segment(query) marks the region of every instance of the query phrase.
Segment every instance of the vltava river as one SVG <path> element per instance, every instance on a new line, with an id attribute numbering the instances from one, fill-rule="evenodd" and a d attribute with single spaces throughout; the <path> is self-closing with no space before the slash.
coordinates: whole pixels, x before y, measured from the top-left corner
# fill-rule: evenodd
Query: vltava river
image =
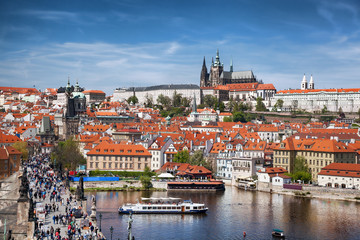
<path id="1" fill-rule="evenodd" d="M 194 202 L 205 203 L 209 209 L 207 214 L 193 215 L 162 215 L 158 214 L 150 215 L 133 215 L 132 231 L 136 240 L 141 239 L 225 239 L 272 239 L 271 232 L 274 227 L 284 230 L 287 239 L 360 239 L 360 204 L 351 202 L 311 199 L 258 192 L 240 190 L 234 187 L 226 187 L 226 191 L 217 193 L 175 192 L 104 192 L 86 193 L 88 215 L 91 211 L 91 195 L 95 194 L 97 201 L 97 217 L 99 226 L 99 214 L 102 213 L 102 219 L 101 223 L 102 231 L 109 240 L 110 238 L 110 225 L 114 228 L 113 239 L 127 239 L 128 215 L 119 215 L 117 210 L 120 205 L 130 202 L 135 203 L 142 197 L 178 197 L 185 200 L 190 199 Z M 242 237 L 245 230 L 246 238 Z"/>

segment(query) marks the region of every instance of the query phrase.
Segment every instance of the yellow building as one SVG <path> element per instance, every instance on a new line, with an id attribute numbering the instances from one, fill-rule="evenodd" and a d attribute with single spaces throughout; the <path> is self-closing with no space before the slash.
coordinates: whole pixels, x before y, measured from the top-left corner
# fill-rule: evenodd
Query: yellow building
<path id="1" fill-rule="evenodd" d="M 307 139 L 293 138 L 289 138 L 283 141 L 282 141 L 278 148 L 274 148 L 274 159 L 273 163 L 274 167 L 282 167 L 292 173 L 294 169 L 295 159 L 298 155 L 304 157 L 311 173 L 313 181 L 317 181 L 317 174 L 322 170 L 320 169 L 332 163 L 356 163 L 356 156 L 357 154 L 354 148 L 342 142 L 340 142 L 334 139 Z"/>
<path id="2" fill-rule="evenodd" d="M 151 155 L 148 150 L 141 145 L 135 145 L 131 144 L 127 145 L 123 144 L 110 144 L 106 142 L 103 142 L 91 150 L 87 154 L 87 170 L 107 170 L 112 171 L 116 170 L 131 171 L 144 171 L 145 167 L 150 167 L 151 161 Z"/>

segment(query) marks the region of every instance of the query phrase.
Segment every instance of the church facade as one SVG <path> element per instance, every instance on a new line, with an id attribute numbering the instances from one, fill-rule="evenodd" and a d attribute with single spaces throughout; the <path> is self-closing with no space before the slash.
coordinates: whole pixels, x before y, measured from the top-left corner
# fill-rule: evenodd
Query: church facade
<path id="1" fill-rule="evenodd" d="M 231 62 L 229 71 L 224 71 L 224 64 L 220 60 L 219 54 L 219 50 L 217 50 L 215 61 L 212 59 L 211 67 L 209 73 L 206 66 L 205 57 L 204 58 L 200 76 L 200 87 L 215 87 L 221 85 L 233 84 L 237 83 L 254 83 L 258 81 L 251 70 L 234 72 L 233 67 L 232 60 Z"/>

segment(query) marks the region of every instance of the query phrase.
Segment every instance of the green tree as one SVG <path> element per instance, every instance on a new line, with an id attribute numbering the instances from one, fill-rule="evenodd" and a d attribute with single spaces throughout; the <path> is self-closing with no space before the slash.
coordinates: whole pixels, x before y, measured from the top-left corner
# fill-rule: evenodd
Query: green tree
<path id="1" fill-rule="evenodd" d="M 149 176 L 141 176 L 140 179 L 140 181 L 144 189 L 145 188 L 147 190 L 148 190 L 153 187 L 152 186 L 151 177 Z"/>
<path id="2" fill-rule="evenodd" d="M 80 164 L 86 164 L 86 160 L 82 154 L 81 154 L 79 149 L 78 142 L 74 141 L 71 137 L 64 142 L 59 142 L 58 146 L 55 147 L 52 153 L 51 158 L 54 162 L 56 158 L 56 163 L 62 163 L 62 165 L 70 170 L 76 170 L 77 166 Z"/>
<path id="3" fill-rule="evenodd" d="M 312 181 L 311 180 L 311 174 L 307 165 L 305 157 L 301 156 L 297 156 L 295 159 L 294 164 L 294 168 L 293 173 L 290 174 L 290 175 L 294 181 L 300 180 L 306 182 Z"/>
<path id="4" fill-rule="evenodd" d="M 282 109 L 284 101 L 282 99 L 278 99 L 273 108 L 272 111 L 277 111 L 278 109 Z"/>
<path id="5" fill-rule="evenodd" d="M 18 151 L 22 153 L 22 158 L 23 160 L 27 160 L 28 158 L 29 153 L 28 146 L 27 142 L 19 141 L 20 142 L 16 142 L 11 146 L 13 147 L 18 150 Z"/>
<path id="6" fill-rule="evenodd" d="M 159 104 L 164 108 L 168 110 L 171 104 L 171 99 L 167 96 L 162 95 L 164 94 L 160 94 L 157 99 L 158 104 Z"/>
<path id="7" fill-rule="evenodd" d="M 246 115 L 242 112 L 237 112 L 233 113 L 233 121 L 236 122 L 247 122 L 245 116 Z"/>
<path id="8" fill-rule="evenodd" d="M 223 120 L 225 122 L 233 122 L 233 118 L 231 116 L 227 117 L 229 116 L 225 116 Z"/>
<path id="9" fill-rule="evenodd" d="M 322 114 L 326 114 L 324 113 L 328 112 L 327 108 L 324 104 L 322 111 L 321 109 Z"/>
<path id="10" fill-rule="evenodd" d="M 190 107 L 190 106 L 192 99 L 187 97 L 183 97 L 181 100 L 181 105 L 184 107 Z"/>
<path id="11" fill-rule="evenodd" d="M 211 95 L 205 95 L 203 101 L 204 105 L 207 107 L 214 108 L 216 103 L 217 103 L 217 98 L 215 96 Z"/>
<path id="12" fill-rule="evenodd" d="M 182 94 L 180 94 L 175 91 L 174 91 L 173 95 L 172 102 L 173 107 L 179 107 L 181 106 Z"/>
<path id="13" fill-rule="evenodd" d="M 260 97 L 259 96 L 256 100 L 257 103 L 255 107 L 256 111 L 267 111 L 266 107 L 262 100 L 264 100 Z"/>
<path id="14" fill-rule="evenodd" d="M 178 152 L 174 155 L 173 162 L 184 163 L 189 163 L 190 156 L 188 151 L 187 150 L 183 150 Z"/>
<path id="15" fill-rule="evenodd" d="M 146 93 L 145 100 L 145 104 L 144 102 L 145 107 L 152 108 L 153 106 L 153 101 L 152 97 L 151 97 L 147 94 Z"/>
<path id="16" fill-rule="evenodd" d="M 127 101 L 130 105 L 131 103 L 134 104 L 138 103 L 138 98 L 136 96 L 132 96 L 128 98 Z"/>

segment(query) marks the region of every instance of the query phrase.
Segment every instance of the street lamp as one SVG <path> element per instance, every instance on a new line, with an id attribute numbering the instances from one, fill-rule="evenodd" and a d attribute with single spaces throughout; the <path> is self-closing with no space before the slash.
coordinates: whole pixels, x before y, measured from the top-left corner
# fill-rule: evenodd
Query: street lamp
<path id="1" fill-rule="evenodd" d="M 110 228 L 111 238 L 110 239 L 112 240 L 113 231 L 114 229 L 112 225 Z"/>
<path id="2" fill-rule="evenodd" d="M 99 216 L 100 222 L 100 232 L 102 232 L 101 229 L 101 224 L 102 214 L 100 212 Z"/>

